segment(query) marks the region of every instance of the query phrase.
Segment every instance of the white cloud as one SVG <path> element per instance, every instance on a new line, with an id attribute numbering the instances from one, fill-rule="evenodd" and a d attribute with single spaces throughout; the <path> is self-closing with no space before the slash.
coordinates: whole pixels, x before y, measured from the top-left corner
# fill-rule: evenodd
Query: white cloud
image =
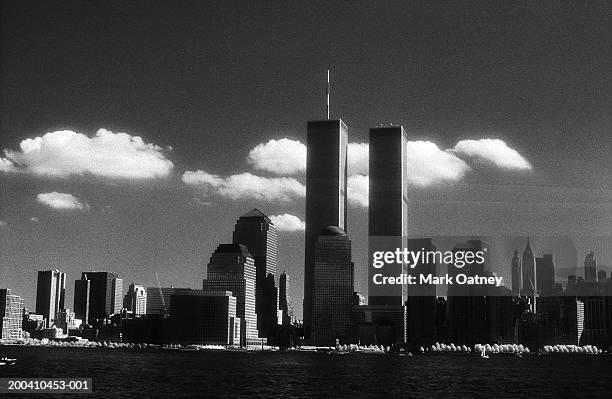
<path id="1" fill-rule="evenodd" d="M 369 158 L 369 143 L 348 143 L 348 150 L 347 161 L 348 165 L 347 167 L 349 175 L 367 175 L 369 172 L 369 166 L 368 162 Z"/>
<path id="2" fill-rule="evenodd" d="M 9 160 L 5 158 L 0 157 L 0 172 L 11 172 L 15 171 L 15 168 L 13 163 Z"/>
<path id="3" fill-rule="evenodd" d="M 409 141 L 407 144 L 407 164 L 408 182 L 414 185 L 423 187 L 446 182 L 451 182 L 460 180 L 470 168 L 466 163 L 455 155 L 441 149 L 435 144 L 429 141 Z"/>
<path id="4" fill-rule="evenodd" d="M 47 193 L 41 193 L 37 195 L 37 202 L 47 206 L 54 209 L 65 210 L 77 210 L 86 211 L 90 208 L 87 204 L 82 202 L 77 198 L 71 194 L 66 193 L 52 192 Z"/>
<path id="5" fill-rule="evenodd" d="M 259 144 L 249 152 L 247 160 L 256 170 L 264 170 L 279 175 L 289 175 L 299 173 L 303 173 L 306 169 L 306 161 L 307 151 L 306 146 L 299 141 L 285 138 L 277 140 L 270 140 L 266 143 Z"/>
<path id="6" fill-rule="evenodd" d="M 367 207 L 369 202 L 368 191 L 369 193 L 369 179 L 367 175 L 355 175 L 347 177 L 347 196 L 348 202 L 356 206 Z"/>
<path id="7" fill-rule="evenodd" d="M 240 199 L 252 199 L 275 202 L 286 202 L 305 197 L 305 186 L 293 178 L 285 177 L 265 177 L 257 176 L 247 172 L 226 177 L 222 177 L 199 170 L 197 171 L 187 171 L 183 174 L 182 179 L 185 184 L 200 187 L 206 194 L 215 193 L 224 197 L 230 198 L 235 200 Z"/>
<path id="8" fill-rule="evenodd" d="M 486 138 L 477 140 L 463 140 L 458 142 L 452 150 L 455 153 L 486 161 L 498 167 L 506 169 L 531 170 L 532 166 L 528 161 L 515 150 L 509 147 L 503 140 L 495 139 L 489 139 Z"/>
<path id="9" fill-rule="evenodd" d="M 156 145 L 145 143 L 140 136 L 132 136 L 126 133 L 114 133 L 105 129 L 99 129 L 95 135 L 91 138 L 83 134 L 68 130 L 49 132 L 40 137 L 23 140 L 20 144 L 20 151 L 5 150 L 6 160 L 0 161 L 0 170 L 5 170 L 7 166 L 6 159 L 13 164 L 12 170 L 45 176 L 62 177 L 87 174 L 108 178 L 145 179 L 164 177 L 168 175 L 173 167 L 173 163 L 164 156 L 162 148 Z"/>
<path id="10" fill-rule="evenodd" d="M 305 230 L 305 222 L 301 220 L 296 216 L 289 214 L 284 214 L 280 215 L 276 215 L 270 216 L 271 221 L 275 226 L 278 231 L 292 232 Z"/>

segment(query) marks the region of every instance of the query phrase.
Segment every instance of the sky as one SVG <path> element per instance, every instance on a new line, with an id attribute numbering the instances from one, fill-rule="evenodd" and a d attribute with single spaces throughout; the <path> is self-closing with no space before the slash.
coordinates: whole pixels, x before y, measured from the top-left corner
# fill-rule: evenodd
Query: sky
<path id="1" fill-rule="evenodd" d="M 409 229 L 411 236 L 481 236 L 496 244 L 500 273 L 505 274 L 514 246 L 523 246 L 527 236 L 534 237 L 535 253 L 554 252 L 563 276 L 574 273 L 588 251 L 594 250 L 600 264 L 612 265 L 612 144 L 609 7 L 608 2 L 532 1 L 511 2 L 469 1 L 464 2 L 368 1 L 305 2 L 3 1 L 0 43 L 0 286 L 26 298 L 26 307 L 34 308 L 36 271 L 57 268 L 68 273 L 68 307 L 72 307 L 73 281 L 87 270 L 115 271 L 124 279 L 124 291 L 131 282 L 154 286 L 157 271 L 163 286 L 200 288 L 209 256 L 219 244 L 229 242 L 237 217 L 255 207 L 273 217 L 279 230 L 279 270 L 289 273 L 294 307 L 301 315 L 303 260 L 304 180 L 306 121 L 324 119 L 326 69 L 331 69 L 331 118 L 343 118 L 349 129 L 349 197 L 348 232 L 353 241 L 357 291 L 367 288 L 367 130 L 382 123 L 399 123 L 405 127 L 409 141 Z"/>

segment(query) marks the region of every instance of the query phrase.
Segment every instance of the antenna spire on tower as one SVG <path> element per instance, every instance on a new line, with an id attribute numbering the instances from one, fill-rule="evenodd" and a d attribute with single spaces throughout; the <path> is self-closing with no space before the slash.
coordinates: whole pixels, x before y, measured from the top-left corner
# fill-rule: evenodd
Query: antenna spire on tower
<path id="1" fill-rule="evenodd" d="M 330 72 L 328 68 L 327 72 L 327 76 L 326 93 L 326 112 L 327 118 L 329 121 L 330 117 Z"/>

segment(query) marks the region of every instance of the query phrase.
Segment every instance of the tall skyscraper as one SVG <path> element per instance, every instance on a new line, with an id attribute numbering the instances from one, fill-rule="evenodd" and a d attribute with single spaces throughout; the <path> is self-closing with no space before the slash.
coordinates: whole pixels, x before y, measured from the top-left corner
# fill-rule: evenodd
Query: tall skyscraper
<path id="1" fill-rule="evenodd" d="M 256 274 L 254 262 L 246 246 L 239 244 L 220 244 L 210 258 L 207 269 L 207 278 L 203 280 L 203 291 L 231 291 L 236 300 L 236 317 L 241 318 L 241 332 L 240 336 L 243 346 L 262 344 L 258 338 L 257 317 L 255 310 L 255 286 Z"/>
<path id="2" fill-rule="evenodd" d="M 11 289 L 0 289 L 0 339 L 9 339 L 13 340 L 22 338 L 22 323 L 24 307 L 24 300 L 20 296 L 11 294 Z"/>
<path id="3" fill-rule="evenodd" d="M 283 271 L 280 275 L 279 280 L 279 308 L 283 313 L 283 325 L 290 325 L 293 314 L 291 307 L 291 302 L 289 294 L 289 278 L 287 274 Z"/>
<path id="4" fill-rule="evenodd" d="M 112 298 L 113 302 L 111 306 L 112 310 L 112 314 L 118 313 L 122 311 L 123 305 L 123 288 L 122 284 L 123 280 L 118 278 L 112 279 Z"/>
<path id="5" fill-rule="evenodd" d="M 91 288 L 91 281 L 87 279 L 86 275 L 82 275 L 81 280 L 75 280 L 74 303 L 74 307 L 75 317 L 82 320 L 83 323 L 85 324 L 89 323 L 89 315 L 90 303 L 89 303 Z"/>
<path id="6" fill-rule="evenodd" d="M 115 294 L 118 293 L 122 282 L 117 282 L 117 274 L 112 272 L 83 272 L 80 280 L 75 281 L 75 312 L 80 319 L 82 315 L 83 296 L 87 283 L 83 283 L 82 280 L 89 280 L 89 294 L 88 298 L 89 304 L 87 323 L 94 324 L 97 320 L 104 319 L 115 313 L 116 305 L 116 299 Z M 77 285 L 80 291 L 78 296 L 79 302 L 77 305 L 77 294 L 76 296 Z"/>
<path id="7" fill-rule="evenodd" d="M 537 291 L 536 271 L 535 262 L 535 257 L 528 237 L 526 246 L 523 252 L 522 261 L 523 285 L 523 295 L 531 295 Z"/>
<path id="8" fill-rule="evenodd" d="M 47 326 L 51 326 L 56 319 L 59 312 L 64 309 L 66 280 L 66 274 L 56 269 L 55 270 L 43 271 L 38 272 L 36 304 L 36 313 L 42 315 L 46 320 Z"/>
<path id="9" fill-rule="evenodd" d="M 312 307 L 312 327 L 311 334 L 312 342 L 319 345 L 334 345 L 336 338 L 346 342 L 348 332 L 350 315 L 353 306 L 354 284 L 354 268 L 351 258 L 351 240 L 341 228 L 334 226 L 328 226 L 320 232 L 315 243 L 314 258 Z"/>
<path id="10" fill-rule="evenodd" d="M 403 126 L 370 128 L 369 143 L 369 206 L 368 210 L 369 236 L 369 260 L 375 251 L 394 251 L 398 248 L 402 249 L 407 247 L 407 225 L 408 221 L 407 208 L 407 139 Z M 372 278 L 374 273 L 381 273 L 385 276 L 397 276 L 406 271 L 405 266 L 400 264 L 389 264 L 380 269 L 368 267 L 369 275 L 369 305 L 386 305 L 399 306 L 403 305 L 408 295 L 408 286 L 398 285 L 394 286 L 374 284 Z"/>
<path id="11" fill-rule="evenodd" d="M 308 121 L 307 130 L 307 148 L 306 197 L 305 253 L 303 319 L 305 336 L 309 338 L 312 322 L 312 305 L 314 258 L 314 245 L 318 235 L 326 226 L 337 226 L 346 232 L 346 219 L 347 201 L 346 194 L 348 130 L 342 120 Z"/>
<path id="12" fill-rule="evenodd" d="M 278 254 L 278 240 L 276 228 L 269 218 L 259 210 L 255 208 L 241 216 L 236 223 L 233 235 L 233 243 L 245 245 L 254 261 L 256 272 L 256 309 L 258 324 L 258 329 L 262 337 L 271 336 L 277 323 L 277 298 L 275 282 Z"/>
<path id="13" fill-rule="evenodd" d="M 124 306 L 127 310 L 132 312 L 136 316 L 146 315 L 147 294 L 146 289 L 141 285 L 131 283 L 128 290 L 124 300 Z"/>
<path id="14" fill-rule="evenodd" d="M 522 274 L 522 269 L 521 260 L 518 253 L 518 250 L 515 248 L 513 256 L 511 263 L 512 289 L 512 294 L 515 296 L 519 296 L 521 292 L 523 279 Z"/>
<path id="15" fill-rule="evenodd" d="M 596 279 L 597 270 L 596 272 L 597 266 L 597 260 L 594 255 L 594 251 L 590 251 L 585 258 L 584 264 L 585 270 L 585 281 L 590 282 L 595 282 L 597 278 Z"/>

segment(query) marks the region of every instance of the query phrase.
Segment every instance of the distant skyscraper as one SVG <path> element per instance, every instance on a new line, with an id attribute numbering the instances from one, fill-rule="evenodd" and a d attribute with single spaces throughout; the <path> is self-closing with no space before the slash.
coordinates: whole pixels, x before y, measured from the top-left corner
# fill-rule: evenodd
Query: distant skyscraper
<path id="1" fill-rule="evenodd" d="M 408 221 L 407 206 L 407 160 L 406 135 L 402 126 L 370 128 L 369 147 L 369 206 L 368 210 L 369 242 L 369 260 L 375 251 L 394 251 L 398 248 L 402 249 L 407 247 L 407 225 Z M 368 266 L 369 276 L 368 305 L 387 305 L 402 306 L 407 298 L 408 294 L 408 286 L 375 285 L 372 278 L 375 273 L 381 273 L 386 276 L 397 276 L 406 271 L 403 265 L 399 264 L 385 265 L 383 269 L 376 269 Z"/>
<path id="2" fill-rule="evenodd" d="M 11 294 L 11 289 L 0 289 L 0 339 L 22 339 L 22 324 L 24 305 L 24 300 L 20 296 Z"/>
<path id="3" fill-rule="evenodd" d="M 535 257 L 528 237 L 526 246 L 523 252 L 522 261 L 523 285 L 523 291 L 524 295 L 532 295 L 537 289 L 536 272 L 535 261 Z"/>
<path id="4" fill-rule="evenodd" d="M 555 273 L 554 258 L 552 254 L 545 254 L 540 258 L 536 258 L 536 270 L 537 286 L 540 296 L 552 296 L 553 292 L 555 288 Z"/>
<path id="5" fill-rule="evenodd" d="M 104 319 L 115 313 L 115 307 L 116 300 L 115 296 L 121 283 L 113 281 L 118 278 L 115 273 L 109 272 L 83 272 L 80 280 L 75 281 L 75 292 L 77 284 L 82 289 L 86 283 L 78 282 L 84 280 L 89 280 L 89 306 L 87 323 L 92 324 L 98 320 Z M 75 294 L 75 312 L 79 318 L 81 310 L 82 300 L 82 296 L 80 296 L 81 303 L 77 304 L 77 297 Z"/>
<path id="6" fill-rule="evenodd" d="M 351 260 L 351 243 L 350 239 L 343 230 L 335 226 L 329 226 L 321 231 L 315 243 L 313 279 L 312 314 L 313 315 L 311 336 L 313 343 L 320 345 L 334 345 L 336 338 L 344 342 L 347 338 L 351 311 L 353 306 L 354 286 L 354 266 Z"/>
<path id="7" fill-rule="evenodd" d="M 606 271 L 604 270 L 599 270 L 597 273 L 598 278 L 598 282 L 604 282 L 606 279 Z"/>
<path id="8" fill-rule="evenodd" d="M 123 305 L 123 288 L 122 284 L 123 280 L 118 278 L 112 279 L 112 294 L 113 302 L 111 308 L 113 309 L 112 314 L 115 314 L 121 312 Z"/>
<path id="9" fill-rule="evenodd" d="M 207 269 L 207 277 L 203 282 L 203 291 L 231 291 L 236 299 L 236 317 L 241 318 L 241 334 L 242 346 L 259 344 L 257 325 L 257 316 L 255 310 L 255 286 L 256 274 L 254 262 L 246 246 L 239 244 L 220 244 L 210 258 Z"/>
<path id="10" fill-rule="evenodd" d="M 124 306 L 128 311 L 132 311 L 135 316 L 146 315 L 147 294 L 146 289 L 141 285 L 131 283 L 128 290 L 124 300 Z"/>
<path id="11" fill-rule="evenodd" d="M 511 263 L 512 285 L 512 295 L 516 296 L 520 295 L 522 286 L 522 279 L 523 281 L 522 273 L 522 269 L 521 260 L 518 253 L 518 250 L 515 248 L 513 257 Z"/>
<path id="12" fill-rule="evenodd" d="M 254 261 L 256 272 L 256 310 L 258 322 L 258 329 L 262 337 L 271 336 L 277 323 L 277 297 L 275 283 L 278 254 L 278 241 L 276 228 L 269 218 L 256 208 L 240 216 L 236 224 L 233 235 L 233 243 L 245 245 Z"/>
<path id="13" fill-rule="evenodd" d="M 42 315 L 47 321 L 47 326 L 51 326 L 56 319 L 59 312 L 64 309 L 66 281 L 66 274 L 57 270 L 39 271 L 38 274 L 36 304 L 36 313 Z"/>
<path id="14" fill-rule="evenodd" d="M 279 279 L 279 308 L 283 313 L 283 325 L 289 325 L 291 321 L 291 317 L 293 316 L 292 311 L 290 313 L 291 303 L 289 292 L 289 277 L 285 272 L 281 272 Z"/>
<path id="15" fill-rule="evenodd" d="M 303 322 L 305 336 L 309 338 L 312 322 L 312 305 L 314 258 L 314 244 L 319 233 L 327 226 L 338 226 L 346 232 L 346 221 L 347 201 L 346 194 L 348 130 L 345 124 L 340 120 L 308 121 L 307 135 L 306 206 L 305 251 Z"/>
<path id="16" fill-rule="evenodd" d="M 585 258 L 584 264 L 585 268 L 585 281 L 590 282 L 595 282 L 596 280 L 596 272 L 597 260 L 594 255 L 594 251 L 591 251 Z"/>

